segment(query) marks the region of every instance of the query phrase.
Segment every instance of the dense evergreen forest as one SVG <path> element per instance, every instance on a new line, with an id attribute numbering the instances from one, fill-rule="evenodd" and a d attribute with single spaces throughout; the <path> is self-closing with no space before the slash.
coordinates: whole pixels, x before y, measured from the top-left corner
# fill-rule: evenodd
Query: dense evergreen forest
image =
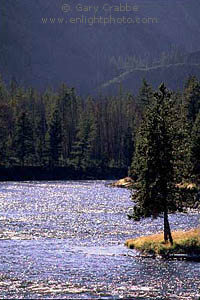
<path id="1" fill-rule="evenodd" d="M 133 95 L 124 91 L 121 85 L 117 96 L 104 96 L 90 97 L 83 99 L 77 94 L 75 89 L 63 83 L 55 92 L 51 87 L 42 93 L 32 88 L 25 88 L 19 85 L 15 79 L 11 80 L 10 84 L 6 85 L 1 77 L 0 84 L 0 179 L 47 179 L 104 178 L 124 176 L 128 173 L 137 177 L 137 170 L 135 163 L 135 150 L 137 146 L 137 140 L 142 138 L 138 133 L 142 125 L 145 132 L 143 119 L 148 107 L 152 105 L 155 93 L 152 87 L 143 79 L 138 95 Z M 197 78 L 191 76 L 187 81 L 183 91 L 171 92 L 171 119 L 176 173 L 177 181 L 190 177 L 197 179 L 200 172 L 200 83 Z"/>

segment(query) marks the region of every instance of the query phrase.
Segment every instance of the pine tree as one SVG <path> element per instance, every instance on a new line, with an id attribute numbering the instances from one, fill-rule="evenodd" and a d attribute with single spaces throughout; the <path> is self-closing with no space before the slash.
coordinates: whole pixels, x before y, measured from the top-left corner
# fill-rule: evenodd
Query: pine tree
<path id="1" fill-rule="evenodd" d="M 10 107 L 6 104 L 1 104 L 0 102 L 0 165 L 6 165 L 8 161 L 9 153 L 8 147 L 8 143 L 9 129 L 10 123 L 12 119 L 12 113 Z"/>
<path id="2" fill-rule="evenodd" d="M 126 167 L 130 167 L 132 158 L 132 155 L 134 151 L 134 147 L 133 134 L 133 129 L 132 131 L 131 127 L 128 127 L 126 131 L 124 136 L 123 149 L 123 155 L 124 163 Z"/>
<path id="3" fill-rule="evenodd" d="M 199 181 L 200 179 L 200 112 L 199 112 L 196 118 L 196 120 L 194 124 L 192 129 L 191 140 L 190 159 L 192 165 L 191 174 L 194 178 L 195 181 Z"/>
<path id="4" fill-rule="evenodd" d="M 35 145 L 35 156 L 37 165 L 42 166 L 46 165 L 46 164 L 45 160 L 49 158 L 46 157 L 46 153 L 48 155 L 46 151 L 47 146 L 46 143 L 47 125 L 45 113 L 45 109 L 43 101 L 42 102 L 42 98 L 40 104 L 39 102 L 39 107 L 37 108 L 35 120 L 35 129 L 34 135 Z"/>
<path id="5" fill-rule="evenodd" d="M 200 110 L 200 83 L 195 76 L 193 76 L 189 78 L 185 86 L 184 97 L 185 104 L 187 111 L 187 116 L 188 120 L 191 124 L 191 128 L 195 121 L 197 115 Z"/>
<path id="6" fill-rule="evenodd" d="M 164 239 L 166 243 L 169 240 L 172 245 L 173 241 L 168 220 L 168 213 L 176 210 L 176 204 L 174 201 L 173 193 L 175 185 L 174 180 L 173 155 L 173 148 L 171 134 L 172 131 L 170 119 L 171 115 L 171 101 L 170 96 L 163 83 L 159 88 L 159 92 L 155 94 L 153 103 L 146 111 L 137 137 L 136 150 L 133 163 L 133 167 L 138 178 L 138 192 L 133 196 L 136 203 L 134 210 L 134 218 L 139 219 L 142 217 L 157 217 L 160 213 L 164 213 Z"/>
<path id="7" fill-rule="evenodd" d="M 58 108 L 56 107 L 54 111 L 53 112 L 49 126 L 48 135 L 47 137 L 49 150 L 49 156 L 50 166 L 52 167 L 59 166 L 59 162 L 61 154 L 62 137 L 62 133 L 61 120 Z"/>
<path id="8" fill-rule="evenodd" d="M 75 130 L 77 125 L 78 109 L 80 108 L 79 105 L 80 104 L 74 88 L 69 88 L 65 85 L 67 84 L 62 84 L 59 91 L 58 100 L 60 114 L 62 130 L 62 151 L 63 163 L 65 164 L 69 156 L 72 149 L 72 144 L 75 139 Z"/>
<path id="9" fill-rule="evenodd" d="M 142 111 L 143 110 L 152 102 L 153 98 L 153 90 L 151 86 L 149 85 L 145 79 L 143 79 L 141 89 L 140 87 L 139 93 L 137 99 L 138 103 L 141 107 Z"/>
<path id="10" fill-rule="evenodd" d="M 76 139 L 72 148 L 71 157 L 71 162 L 75 169 L 77 170 L 81 170 L 86 171 L 90 166 L 91 168 L 92 160 L 91 158 L 92 152 L 90 141 L 91 127 L 90 121 L 86 118 L 82 118 L 77 128 L 77 130 Z"/>
<path id="11" fill-rule="evenodd" d="M 11 97 L 14 96 L 18 87 L 18 83 L 15 77 L 16 76 L 12 76 L 9 87 L 9 89 Z"/>
<path id="12" fill-rule="evenodd" d="M 191 166 L 190 161 L 190 146 L 191 142 L 190 131 L 190 124 L 187 118 L 187 112 L 184 105 L 180 102 L 179 102 L 181 98 L 181 95 L 174 95 L 175 99 L 175 104 L 173 108 L 171 116 L 173 127 L 174 129 L 172 133 L 173 139 L 173 143 L 174 169 L 174 173 L 175 179 L 177 183 L 185 182 L 189 180 Z"/>
<path id="13" fill-rule="evenodd" d="M 7 103 L 8 98 L 8 94 L 5 84 L 1 75 L 0 73 L 0 103 L 5 104 Z"/>
<path id="14" fill-rule="evenodd" d="M 28 165 L 32 165 L 34 152 L 34 147 L 33 134 L 32 125 L 30 119 L 30 118 L 26 112 L 22 112 L 17 116 L 14 144 L 15 149 L 16 157 L 19 161 L 19 162 L 22 167 L 26 164 Z"/>

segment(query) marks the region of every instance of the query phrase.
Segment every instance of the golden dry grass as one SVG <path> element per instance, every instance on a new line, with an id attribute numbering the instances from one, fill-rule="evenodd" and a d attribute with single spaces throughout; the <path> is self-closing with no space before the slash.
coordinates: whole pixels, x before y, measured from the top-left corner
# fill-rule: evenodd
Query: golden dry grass
<path id="1" fill-rule="evenodd" d="M 176 184 L 176 188 L 177 187 L 181 189 L 192 190 L 197 190 L 198 188 L 196 184 L 194 183 L 187 183 L 186 182 L 182 183 Z"/>
<path id="2" fill-rule="evenodd" d="M 196 228 L 188 231 L 178 231 L 172 232 L 173 242 L 174 240 L 174 245 L 172 246 L 171 247 L 170 243 L 165 244 L 164 241 L 163 237 L 163 233 L 156 234 L 148 236 L 144 236 L 134 239 L 130 239 L 126 241 L 125 245 L 129 248 L 139 250 L 143 252 L 150 253 L 159 254 L 168 252 L 169 253 L 175 253 L 173 252 L 182 253 L 189 253 L 191 252 L 200 253 L 200 228 Z"/>

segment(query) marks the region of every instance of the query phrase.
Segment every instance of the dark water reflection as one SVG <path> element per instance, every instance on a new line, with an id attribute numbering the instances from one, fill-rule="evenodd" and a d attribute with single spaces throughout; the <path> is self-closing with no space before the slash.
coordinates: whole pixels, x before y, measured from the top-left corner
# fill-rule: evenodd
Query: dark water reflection
<path id="1" fill-rule="evenodd" d="M 126 216 L 128 208 L 132 206 L 129 191 L 121 189 L 107 187 L 105 181 L 72 181 L 70 182 L 48 182 L 0 183 L 0 253 L 1 257 L 0 264 L 0 297 L 7 299 L 11 298 L 24 299 L 40 298 L 86 299 L 90 298 L 113 299 L 125 298 L 136 299 L 197 299 L 200 292 L 200 264 L 195 262 L 165 261 L 137 258 L 134 252 L 123 247 L 124 241 L 128 238 L 159 231 L 162 231 L 162 219 L 153 220 L 147 219 L 138 223 L 128 220 Z M 170 215 L 170 221 L 173 229 L 185 229 L 199 226 L 199 215 L 195 212 L 187 214 Z"/>

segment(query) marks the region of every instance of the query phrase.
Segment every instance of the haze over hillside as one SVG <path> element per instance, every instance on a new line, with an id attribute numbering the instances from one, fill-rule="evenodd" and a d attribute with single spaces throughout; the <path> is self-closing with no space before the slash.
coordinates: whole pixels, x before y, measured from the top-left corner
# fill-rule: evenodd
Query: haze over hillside
<path id="1" fill-rule="evenodd" d="M 161 79 L 166 81 L 170 88 L 182 87 L 184 81 L 190 73 L 199 76 L 200 55 L 199 51 L 200 39 L 200 4 L 199 0 L 140 0 L 136 1 L 130 0 L 125 1 L 115 0 L 104 1 L 100 0 L 70 0 L 66 1 L 60 0 L 1 0 L 1 23 L 0 40 L 1 44 L 0 57 L 0 71 L 8 81 L 13 75 L 22 84 L 35 86 L 42 89 L 50 85 L 56 87 L 60 82 L 64 81 L 70 85 L 76 87 L 80 94 L 94 94 L 101 89 L 104 92 L 113 92 L 116 86 L 120 81 L 129 91 L 136 91 L 144 77 L 154 86 L 158 84 Z M 108 18 L 111 14 L 113 18 L 140 18 L 140 23 L 128 24 L 100 24 L 66 23 L 70 18 L 83 17 L 87 20 L 95 15 L 94 6 L 99 8 L 96 13 L 96 17 Z M 120 6 L 118 5 L 138 6 L 138 11 L 118 12 L 112 8 L 109 13 L 108 6 Z M 92 6 L 89 12 L 77 11 L 77 3 L 85 7 Z M 70 4 L 70 11 L 66 13 L 63 4 Z M 152 18 L 157 21 L 146 23 L 144 18 Z M 58 18 L 64 18 L 63 22 L 59 24 Z M 102 7 L 107 4 L 107 11 Z M 53 24 L 50 18 L 56 19 Z"/>

